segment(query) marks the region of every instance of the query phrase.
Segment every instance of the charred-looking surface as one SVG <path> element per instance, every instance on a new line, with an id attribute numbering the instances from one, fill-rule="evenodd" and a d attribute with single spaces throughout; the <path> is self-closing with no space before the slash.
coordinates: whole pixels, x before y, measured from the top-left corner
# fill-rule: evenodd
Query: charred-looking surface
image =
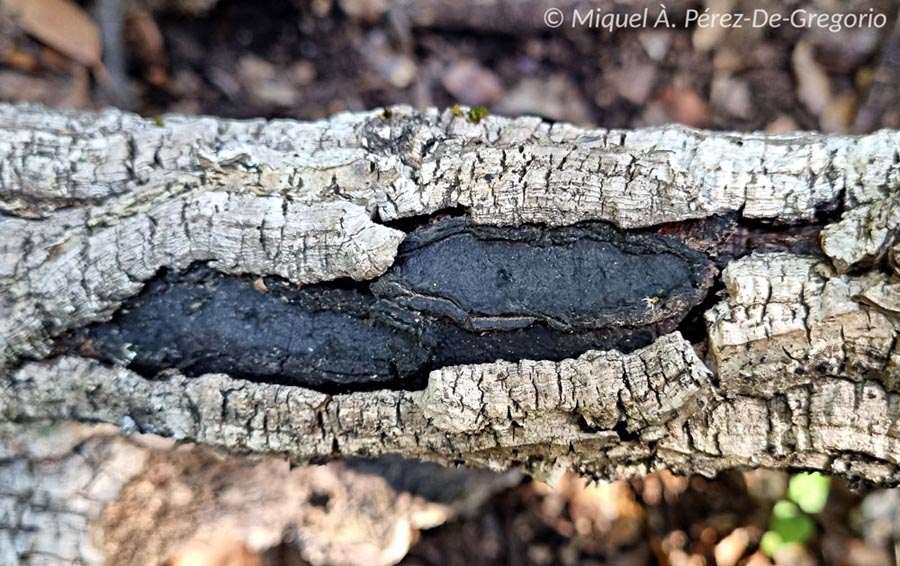
<path id="1" fill-rule="evenodd" d="M 424 328 L 426 339 L 437 343 L 434 366 L 502 360 L 540 359 L 555 360 L 576 356 L 589 349 L 616 349 L 628 352 L 647 344 L 657 335 L 670 331 L 704 296 L 712 275 L 708 259 L 675 239 L 645 234 L 628 234 L 597 223 L 553 229 L 532 226 L 521 228 L 471 227 L 460 219 L 449 219 L 417 231 L 406 239 L 392 268 L 371 286 L 375 293 L 396 310 L 417 313 L 415 323 Z"/>
<path id="2" fill-rule="evenodd" d="M 99 325 L 89 331 L 92 347 L 102 358 L 123 363 L 148 375 L 172 367 L 191 375 L 218 373 L 265 382 L 299 384 L 318 389 L 352 388 L 363 389 L 386 384 L 417 374 L 427 361 L 427 354 L 411 336 L 369 317 L 373 297 L 364 291 L 316 286 L 309 289 L 297 289 L 281 281 L 270 280 L 266 291 L 256 288 L 251 281 L 201 268 L 183 275 L 169 274 L 150 284 L 144 293 L 120 312 L 112 322 Z"/>
<path id="3" fill-rule="evenodd" d="M 461 219 L 442 221 L 412 234 L 401 246 L 397 260 L 388 273 L 372 286 L 376 293 L 408 308 L 451 321 L 474 332 L 520 329 L 540 321 L 563 331 L 591 330 L 612 327 L 642 327 L 684 315 L 709 282 L 706 257 L 669 238 L 623 233 L 603 225 L 591 224 L 549 230 L 537 227 L 513 228 L 469 227 Z"/>
<path id="4" fill-rule="evenodd" d="M 272 277 L 263 288 L 245 279 L 217 274 L 204 267 L 183 275 L 167 274 L 147 287 L 141 296 L 121 310 L 114 321 L 96 326 L 88 332 L 93 350 L 105 359 L 125 363 L 147 375 L 172 367 L 188 374 L 222 373 L 258 381 L 295 384 L 327 391 L 383 387 L 418 388 L 424 386 L 427 371 L 456 364 L 528 359 L 562 360 L 595 348 L 630 351 L 647 344 L 657 335 L 671 331 L 706 292 L 711 274 L 707 259 L 676 240 L 660 236 L 628 234 L 597 224 L 563 228 L 473 228 L 457 218 L 438 222 L 411 234 L 389 272 L 369 287 L 347 289 L 324 284 L 300 290 Z"/>
<path id="5" fill-rule="evenodd" d="M 398 108 L 340 115 L 318 122 L 234 120 L 178 116 L 149 120 L 112 110 L 97 114 L 0 105 L 0 410 L 2 453 L 0 507 L 24 511 L 0 527 L 0 547 L 13 565 L 34 557 L 94 564 L 98 514 L 129 476 L 118 472 L 137 460 L 132 453 L 92 449 L 68 422 L 105 423 L 207 445 L 229 454 L 283 454 L 297 464 L 347 456 L 399 455 L 496 469 L 520 467 L 544 480 L 566 470 L 610 480 L 661 469 L 709 475 L 735 468 L 808 469 L 891 485 L 900 483 L 900 244 L 900 132 L 887 130 L 863 136 L 710 132 L 673 127 L 623 131 L 589 130 L 527 118 L 488 117 L 477 124 L 450 110 Z M 696 343 L 673 331 L 630 353 L 593 347 L 596 334 L 637 340 L 679 317 L 674 291 L 623 302 L 640 322 L 591 329 L 597 313 L 579 308 L 559 313 L 505 296 L 506 308 L 490 313 L 466 296 L 459 316 L 439 312 L 439 298 L 403 270 L 414 254 L 441 251 L 445 240 L 397 255 L 408 225 L 452 208 L 482 226 L 575 226 L 587 220 L 677 240 L 715 259 L 722 271 L 720 293 L 690 310 L 681 327 Z M 341 320 L 357 339 L 322 346 L 324 366 L 304 360 L 306 377 L 323 369 L 354 374 L 364 361 L 368 375 L 384 375 L 384 365 L 359 353 L 386 336 L 423 371 L 464 350 L 488 357 L 490 340 L 527 361 L 446 366 L 430 373 L 424 390 L 388 391 L 383 383 L 355 383 L 345 389 L 379 389 L 338 395 L 220 375 L 168 372 L 164 379 L 146 379 L 173 359 L 149 361 L 141 373 L 84 358 L 91 344 L 55 358 L 51 340 L 109 319 L 106 360 L 122 359 L 123 331 L 136 343 L 155 333 L 169 346 L 184 315 L 172 307 L 147 313 L 173 319 L 138 333 L 127 322 L 153 294 L 184 293 L 198 282 L 149 283 L 162 268 L 177 273 L 202 262 L 221 272 L 283 278 L 295 286 L 350 279 L 364 283 L 326 293 L 305 287 L 311 303 L 282 298 L 277 280 L 266 279 L 268 295 L 253 288 L 252 280 L 210 278 L 205 285 L 240 288 L 235 301 L 212 298 L 228 321 L 241 301 L 276 300 L 300 310 L 257 325 L 250 309 L 228 343 L 188 355 L 234 374 L 238 347 L 258 357 L 284 338 L 287 317 L 328 330 Z M 287 380 L 276 358 L 247 365 L 257 381 Z M 560 361 L 563 339 L 590 352 Z M 445 252 L 457 273 L 474 262 Z M 371 282 L 384 274 L 394 287 L 371 290 Z M 426 298 L 424 306 L 403 306 L 402 297 Z M 85 477 L 84 463 L 100 481 L 59 481 Z M 535 318 L 529 326 L 500 328 L 521 318 Z M 353 298 L 326 304 L 325 295 Z M 211 322 L 198 330 L 215 337 Z M 115 470 L 112 484 L 101 472 Z"/>

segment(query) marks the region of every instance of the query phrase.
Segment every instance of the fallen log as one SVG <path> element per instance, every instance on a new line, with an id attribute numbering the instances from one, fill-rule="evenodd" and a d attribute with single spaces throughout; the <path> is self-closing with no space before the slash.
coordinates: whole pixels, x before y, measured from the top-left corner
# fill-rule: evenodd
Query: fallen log
<path id="1" fill-rule="evenodd" d="M 0 106 L 0 418 L 7 423 L 1 493 L 15 508 L 40 509 L 42 493 L 14 483 L 20 468 L 42 483 L 40 458 L 13 438 L 30 438 L 40 429 L 52 437 L 64 422 L 111 423 L 130 433 L 151 433 L 243 456 L 279 455 L 295 463 L 387 454 L 495 469 L 521 468 L 542 479 L 567 469 L 598 478 L 617 478 L 663 469 L 712 475 L 726 469 L 752 467 L 815 469 L 880 484 L 900 483 L 898 314 L 897 253 L 900 133 L 886 130 L 866 136 L 713 133 L 676 127 L 632 131 L 586 130 L 529 118 L 476 120 L 452 111 L 394 109 L 346 114 L 314 123 L 171 116 L 150 120 L 119 112 L 72 113 L 27 106 Z M 81 542 L 67 549 L 51 548 L 25 512 L 0 529 L 17 553 L 42 552 L 58 561 L 100 561 L 85 535 L 97 515 L 78 515 L 77 501 L 54 499 L 52 527 Z M 790 243 L 795 229 L 805 242 L 819 230 L 820 249 Z M 104 501 L 114 499 L 130 476 L 122 478 Z"/>

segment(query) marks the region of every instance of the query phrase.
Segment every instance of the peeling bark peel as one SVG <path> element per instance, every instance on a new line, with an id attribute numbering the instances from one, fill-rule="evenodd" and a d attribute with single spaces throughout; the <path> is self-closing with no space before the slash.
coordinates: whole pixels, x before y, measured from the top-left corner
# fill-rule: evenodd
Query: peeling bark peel
<path id="1" fill-rule="evenodd" d="M 361 208 L 343 203 L 325 203 L 313 206 L 295 205 L 281 197 L 258 197 L 221 192 L 212 192 L 164 201 L 147 212 L 138 212 L 107 227 L 93 228 L 88 210 L 62 211 L 42 221 L 0 218 L 0 230 L 12 237 L 0 243 L 5 300 L 0 305 L 0 363 L 19 356 L 43 357 L 49 352 L 47 339 L 56 333 L 109 317 L 126 297 L 136 294 L 160 268 L 183 269 L 196 260 L 211 260 L 213 267 L 228 272 L 272 273 L 303 284 L 346 276 L 364 280 L 384 271 L 389 266 L 403 233 L 373 224 Z"/>
<path id="2" fill-rule="evenodd" d="M 22 356 L 40 358 L 49 354 L 49 337 L 107 317 L 161 268 L 182 269 L 194 261 L 209 261 L 221 271 L 278 275 L 301 285 L 345 277 L 366 281 L 383 273 L 392 264 L 403 233 L 376 222 L 432 213 L 461 205 L 475 224 L 514 225 L 531 222 L 557 226 L 598 219 L 628 229 L 740 210 L 745 218 L 798 222 L 835 207 L 842 198 L 847 208 L 880 202 L 900 183 L 900 133 L 885 131 L 862 137 L 792 134 L 779 136 L 703 132 L 676 127 L 630 131 L 578 129 L 567 125 L 549 125 L 535 118 L 490 118 L 476 125 L 446 112 L 395 109 L 388 119 L 379 112 L 341 114 L 320 122 L 222 120 L 206 117 L 168 116 L 156 121 L 112 110 L 95 114 L 52 111 L 37 107 L 1 105 L 0 118 L 0 240 L 0 367 Z"/>
<path id="3" fill-rule="evenodd" d="M 722 275 L 730 297 L 706 313 L 711 349 L 722 389 L 749 394 L 775 394 L 793 387 L 812 383 L 824 377 L 835 376 L 856 381 L 877 380 L 890 392 L 900 392 L 900 351 L 897 340 L 900 329 L 900 319 L 861 304 L 859 297 L 868 290 L 882 286 L 886 277 L 878 272 L 858 277 L 836 276 L 828 263 L 816 258 L 797 257 L 785 254 L 767 254 L 747 257 L 732 263 Z"/>
<path id="4" fill-rule="evenodd" d="M 85 346 L 103 359 L 133 367 L 149 375 L 174 367 L 189 375 L 221 372 L 259 382 L 284 383 L 326 391 L 380 387 L 420 389 L 429 370 L 454 365 L 536 357 L 558 361 L 594 349 L 615 347 L 626 352 L 647 344 L 657 335 L 671 331 L 704 296 L 711 279 L 712 264 L 703 256 L 671 238 L 647 234 L 626 234 L 598 224 L 551 230 L 540 228 L 470 228 L 463 220 L 447 219 L 411 233 L 391 269 L 368 288 L 348 289 L 326 285 L 297 290 L 282 281 L 272 281 L 261 291 L 246 281 L 224 277 L 201 268 L 184 275 L 170 274 L 150 284 L 137 300 L 128 300 L 112 321 L 87 330 Z"/>
<path id="5" fill-rule="evenodd" d="M 845 273 L 853 269 L 872 267 L 884 259 L 890 249 L 900 236 L 898 229 L 900 225 L 900 195 L 895 195 L 848 211 L 840 221 L 828 227 L 821 235 L 821 242 L 823 250 L 831 259 L 839 273 Z"/>
<path id="6" fill-rule="evenodd" d="M 232 453 L 284 453 L 297 463 L 345 455 L 370 456 L 392 453 L 438 461 L 504 469 L 517 464 L 538 477 L 548 477 L 561 468 L 605 478 L 625 477 L 657 469 L 714 474 L 720 470 L 743 466 L 806 467 L 882 483 L 900 482 L 900 440 L 893 425 L 900 416 L 900 398 L 875 380 L 854 382 L 838 377 L 823 377 L 800 386 L 789 385 L 775 393 L 722 394 L 708 384 L 709 373 L 688 343 L 674 333 L 635 353 L 591 352 L 574 361 L 484 364 L 434 371 L 424 392 L 383 391 L 332 396 L 295 387 L 252 384 L 217 374 L 188 379 L 175 373 L 162 381 L 149 381 L 123 368 L 109 368 L 81 358 L 61 358 L 49 363 L 28 363 L 9 377 L 0 397 L 0 416 L 22 424 L 69 419 L 118 423 L 128 416 L 144 431 L 218 447 Z M 623 440 L 619 423 L 632 434 Z"/>
<path id="7" fill-rule="evenodd" d="M 350 454 L 369 456 L 394 453 L 446 462 L 462 461 L 496 466 L 514 456 L 545 455 L 548 462 L 533 461 L 536 472 L 559 459 L 577 458 L 584 468 L 605 475 L 608 467 L 627 465 L 598 450 L 570 456 L 571 446 L 586 443 L 594 447 L 625 448 L 614 429 L 620 421 L 634 434 L 655 432 L 669 420 L 690 414 L 695 399 L 708 387 L 709 373 L 690 345 L 676 333 L 660 338 L 654 344 L 628 355 L 617 352 L 589 352 L 580 358 L 556 363 L 527 361 L 446 368 L 433 373 L 426 390 L 418 392 L 386 391 L 330 395 L 296 387 L 268 384 L 253 384 L 214 373 L 190 379 L 176 373 L 160 380 L 148 380 L 124 368 L 111 368 L 84 358 L 64 357 L 49 363 L 28 363 L 11 374 L 0 394 L 0 415 L 4 420 L 22 422 L 74 418 L 80 420 L 119 423 L 128 416 L 142 430 L 240 452 L 284 453 L 299 462 Z M 636 446 L 642 457 L 647 449 Z"/>
<path id="8" fill-rule="evenodd" d="M 439 111 L 343 114 L 322 122 L 238 121 L 170 116 L 157 123 L 114 111 L 97 114 L 55 112 L 33 107 L 0 106 L 0 227 L 5 237 L 0 243 L 0 415 L 25 427 L 60 419 L 120 423 L 127 416 L 143 430 L 201 442 L 235 453 L 283 452 L 298 462 L 341 456 L 387 453 L 500 468 L 521 466 L 543 478 L 563 467 L 602 477 L 620 477 L 662 467 L 707 473 L 740 466 L 807 467 L 887 483 L 900 481 L 898 444 L 898 285 L 887 269 L 898 265 L 896 198 L 900 184 L 900 132 L 884 131 L 864 137 L 714 133 L 675 128 L 628 131 L 585 130 L 528 119 L 489 118 L 478 125 Z M 723 273 L 727 296 L 706 313 L 711 374 L 691 345 L 674 332 L 629 353 L 600 348 L 564 359 L 452 365 L 431 371 L 423 391 L 375 391 L 336 395 L 212 374 L 191 378 L 174 371 L 151 381 L 129 370 L 74 356 L 51 357 L 51 337 L 107 319 L 163 267 L 176 272 L 199 260 L 224 273 L 278 276 L 301 285 L 349 278 L 393 285 L 380 298 L 419 301 L 427 316 L 454 328 L 511 325 L 536 313 L 517 307 L 496 313 L 470 303 L 465 316 L 451 316 L 405 271 L 404 233 L 383 222 L 462 206 L 476 230 L 516 233 L 530 223 L 578 231 L 584 221 L 604 221 L 626 230 L 729 213 L 772 223 L 802 223 L 842 208 L 842 218 L 822 232 L 823 257 L 769 252 L 736 260 Z M 597 320 L 577 312 L 552 322 L 581 336 Z M 683 308 L 663 300 L 657 316 L 666 321 Z M 632 313 L 652 314 L 639 304 Z"/>

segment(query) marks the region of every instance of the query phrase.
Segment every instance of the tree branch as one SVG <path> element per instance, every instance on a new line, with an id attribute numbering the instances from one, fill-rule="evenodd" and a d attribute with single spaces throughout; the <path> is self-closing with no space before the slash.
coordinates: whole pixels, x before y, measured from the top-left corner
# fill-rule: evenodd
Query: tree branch
<path id="1" fill-rule="evenodd" d="M 240 121 L 172 116 L 150 121 L 121 112 L 70 113 L 25 106 L 0 106 L 0 418 L 4 424 L 0 491 L 36 513 L 44 491 L 21 485 L 51 485 L 55 476 L 36 438 L 67 437 L 53 422 L 104 423 L 207 445 L 229 454 L 280 454 L 297 463 L 344 457 L 388 454 L 497 469 L 518 467 L 545 478 L 565 469 L 607 479 L 662 469 L 709 474 L 736 467 L 810 468 L 884 484 L 900 483 L 900 398 L 898 210 L 900 132 L 885 131 L 862 137 L 712 133 L 675 127 L 629 131 L 584 130 L 531 118 L 489 118 L 476 124 L 449 111 L 397 109 L 336 116 L 321 122 Z M 277 381 L 285 366 L 251 377 L 178 370 L 167 341 L 205 331 L 262 332 L 258 346 L 238 355 L 252 369 L 267 364 L 254 356 L 285 340 L 287 352 L 316 351 L 310 363 L 324 374 L 353 371 L 319 362 L 341 360 L 366 339 L 335 340 L 337 326 L 303 327 L 316 312 L 364 326 L 378 323 L 425 345 L 430 324 L 453 330 L 453 340 L 435 341 L 446 354 L 413 390 L 376 390 L 356 384 L 340 394 L 311 390 L 315 383 Z M 66 497 L 50 520 L 73 539 L 35 536 L 23 514 L 12 529 L 0 529 L 0 548 L 16 548 L 8 562 L 35 547 L 50 561 L 99 560 L 83 533 L 137 470 L 109 481 L 107 494 L 91 496 L 88 512 Z M 136 324 L 161 271 L 173 274 L 172 293 L 198 293 L 202 301 L 178 300 L 171 309 L 149 308 L 161 341 L 145 346 L 161 363 L 144 376 L 136 370 L 142 334 Z M 821 253 L 801 254 L 745 245 L 750 239 L 790 240 L 794 225 L 816 234 L 824 215 L 835 220 L 821 231 Z M 198 261 L 266 300 L 231 300 L 205 278 L 177 282 Z M 127 460 L 130 443 L 105 437 L 90 452 Z M 713 263 L 723 267 L 724 296 L 705 299 Z M 117 336 L 125 357 L 103 357 L 100 336 Z M 76 443 L 64 443 L 54 461 L 73 471 Z M 189 355 L 238 354 L 225 342 Z M 577 353 L 550 341 L 548 335 L 580 340 Z M 629 255 L 658 265 L 646 274 L 623 259 Z M 485 363 L 454 363 L 480 347 Z M 273 330 L 293 315 L 301 321 L 286 334 Z M 464 210 L 468 222 L 429 219 Z M 483 339 L 510 346 L 493 358 Z M 543 324 L 540 341 L 522 331 Z M 259 314 L 274 300 L 277 318 Z M 524 360 L 538 350 L 553 359 Z M 201 317 L 214 302 L 216 319 Z M 664 282 L 644 292 L 640 282 Z"/>

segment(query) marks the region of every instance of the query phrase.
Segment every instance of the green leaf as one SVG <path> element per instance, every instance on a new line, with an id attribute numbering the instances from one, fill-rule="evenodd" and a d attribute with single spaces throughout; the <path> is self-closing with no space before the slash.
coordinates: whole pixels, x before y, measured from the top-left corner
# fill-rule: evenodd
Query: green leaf
<path id="1" fill-rule="evenodd" d="M 468 116 L 469 121 L 475 124 L 478 124 L 488 116 L 488 112 L 487 107 L 481 106 L 469 109 Z"/>
<path id="2" fill-rule="evenodd" d="M 801 515 L 802 513 L 798 507 L 794 502 L 783 499 L 775 503 L 772 510 L 772 518 L 786 519 L 795 517 Z"/>
<path id="3" fill-rule="evenodd" d="M 798 543 L 803 544 L 809 541 L 815 533 L 815 523 L 808 515 L 804 513 L 792 502 L 785 500 L 781 500 L 774 505 L 770 522 L 770 531 L 777 533 L 784 543 Z"/>
<path id="4" fill-rule="evenodd" d="M 767 531 L 762 537 L 760 541 L 760 550 L 769 557 L 774 558 L 780 549 L 786 544 L 782 538 L 777 532 L 771 531 Z"/>
<path id="5" fill-rule="evenodd" d="M 805 512 L 811 514 L 815 514 L 821 512 L 826 505 L 830 490 L 830 477 L 815 471 L 814 473 L 802 473 L 794 475 L 790 480 L 788 488 L 787 497 L 794 502 Z"/>

